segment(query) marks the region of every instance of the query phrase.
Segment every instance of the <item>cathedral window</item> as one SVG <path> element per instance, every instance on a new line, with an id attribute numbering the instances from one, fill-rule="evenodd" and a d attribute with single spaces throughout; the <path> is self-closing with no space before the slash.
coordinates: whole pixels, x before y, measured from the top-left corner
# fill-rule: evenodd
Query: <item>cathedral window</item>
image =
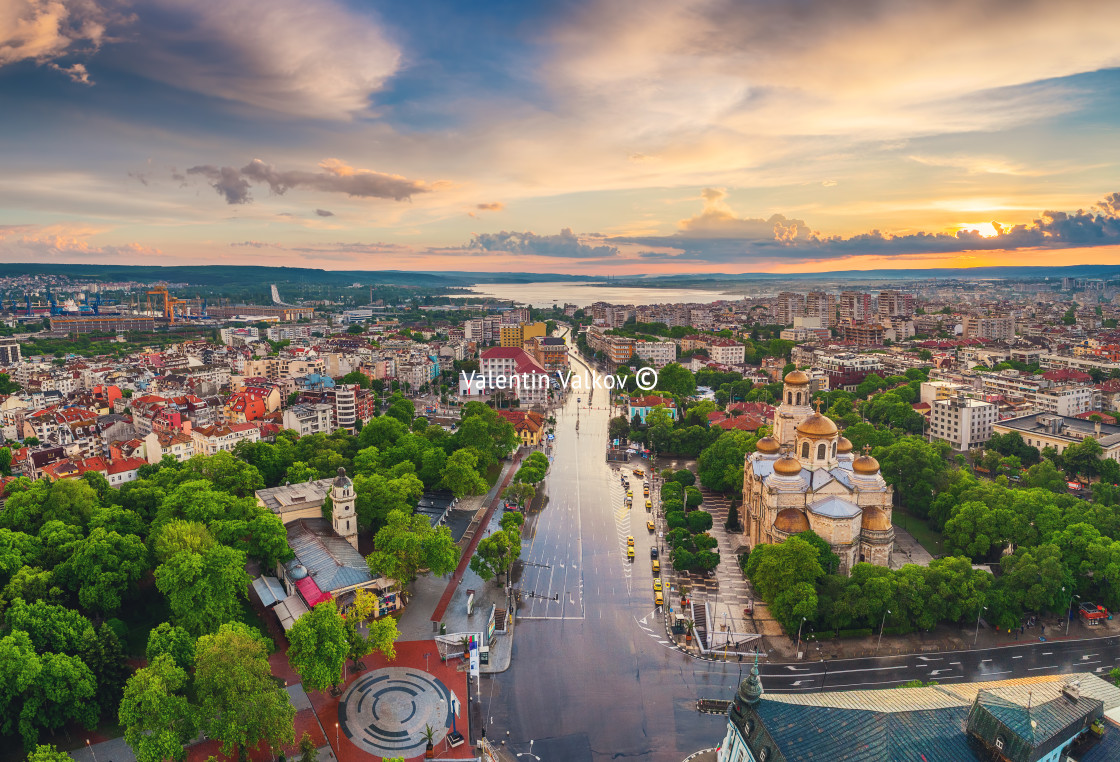
<path id="1" fill-rule="evenodd" d="M 796 396 L 796 403 L 797 405 L 801 405 L 801 394 L 799 391 Z"/>
<path id="2" fill-rule="evenodd" d="M 801 454 L 803 458 L 808 458 L 810 450 L 810 445 L 808 441 L 802 443 L 802 452 Z"/>
<path id="3" fill-rule="evenodd" d="M 788 404 L 792 404 L 793 400 L 793 396 L 792 392 L 787 392 L 787 402 Z"/>
<path id="4" fill-rule="evenodd" d="M 825 460 L 827 447 L 825 443 L 819 443 L 817 450 L 817 460 Z"/>
<path id="5" fill-rule="evenodd" d="M 837 446 L 836 442 L 833 442 L 832 447 L 832 456 L 834 457 L 836 456 L 836 452 Z"/>

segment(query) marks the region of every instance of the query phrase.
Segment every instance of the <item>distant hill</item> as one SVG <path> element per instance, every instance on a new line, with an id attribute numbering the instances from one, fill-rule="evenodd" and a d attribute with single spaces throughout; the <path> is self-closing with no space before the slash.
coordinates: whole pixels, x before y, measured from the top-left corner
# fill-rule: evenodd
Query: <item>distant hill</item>
<path id="1" fill-rule="evenodd" d="M 772 273 L 684 273 L 675 275 L 625 276 L 608 277 L 570 274 L 473 272 L 469 271 L 328 270 L 309 268 L 220 265 L 176 266 L 20 263 L 3 265 L 5 274 L 61 274 L 110 281 L 120 280 L 184 282 L 202 286 L 217 286 L 234 284 L 297 283 L 343 287 L 352 284 L 410 286 L 430 288 L 451 288 L 490 283 L 578 282 L 608 282 L 613 286 L 684 286 L 691 283 L 762 281 L 879 280 L 904 281 L 930 279 L 979 280 L 983 279 L 1100 278 L 1120 278 L 1120 265 L 1078 265 L 1047 267 L 1019 266 L 960 268 L 866 270 L 843 270 L 815 273 L 776 274 Z"/>

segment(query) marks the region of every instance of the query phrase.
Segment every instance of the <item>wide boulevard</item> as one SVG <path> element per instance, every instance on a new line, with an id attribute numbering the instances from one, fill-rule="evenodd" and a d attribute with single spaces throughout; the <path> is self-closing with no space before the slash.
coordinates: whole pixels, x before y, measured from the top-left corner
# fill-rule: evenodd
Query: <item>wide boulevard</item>
<path id="1" fill-rule="evenodd" d="M 726 717 L 703 715 L 694 709 L 697 698 L 731 698 L 750 660 L 710 661 L 693 658 L 672 647 L 654 606 L 649 548 L 654 539 L 646 530 L 640 480 L 632 479 L 635 508 L 625 509 L 619 473 L 604 461 L 609 413 L 607 391 L 596 389 L 590 407 L 586 383 L 583 390 L 572 391 L 557 415 L 554 459 L 547 481 L 548 505 L 526 524 L 524 560 L 528 563 L 517 585 L 522 594 L 511 669 L 481 682 L 480 696 L 487 737 L 525 760 L 571 762 L 625 758 L 677 762 L 695 750 L 716 746 L 724 734 Z M 970 681 L 1083 671 L 1103 673 L 1120 664 L 1120 638 L 1035 643 L 997 649 L 790 664 L 761 663 L 764 688 L 771 693 L 891 687 L 911 680 Z M 636 558 L 629 563 L 625 551 L 627 534 L 635 536 Z M 573 371 L 588 373 L 573 351 Z"/>

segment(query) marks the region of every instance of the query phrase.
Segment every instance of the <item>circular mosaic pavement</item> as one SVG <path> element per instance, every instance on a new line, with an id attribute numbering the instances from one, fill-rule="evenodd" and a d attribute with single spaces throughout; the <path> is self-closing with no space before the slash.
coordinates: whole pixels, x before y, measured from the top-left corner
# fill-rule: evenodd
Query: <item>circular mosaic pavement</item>
<path id="1" fill-rule="evenodd" d="M 352 743 L 367 752 L 381 757 L 402 756 L 407 758 L 422 754 L 426 746 L 424 735 L 425 725 L 431 726 L 436 732 L 434 739 L 437 746 L 452 727 L 452 705 L 459 700 L 442 682 L 426 672 L 408 668 L 385 668 L 370 672 L 354 682 L 339 701 L 339 721 L 341 730 Z"/>

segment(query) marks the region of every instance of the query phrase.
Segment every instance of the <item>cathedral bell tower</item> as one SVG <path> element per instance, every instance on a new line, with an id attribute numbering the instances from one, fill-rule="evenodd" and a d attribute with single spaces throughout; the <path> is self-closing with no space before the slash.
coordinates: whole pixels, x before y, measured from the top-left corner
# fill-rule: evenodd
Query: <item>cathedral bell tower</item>
<path id="1" fill-rule="evenodd" d="M 344 468 L 340 467 L 336 478 L 332 483 L 329 494 L 332 502 L 332 521 L 334 531 L 357 549 L 357 524 L 355 510 L 355 493 L 352 480 L 346 476 Z"/>
<path id="2" fill-rule="evenodd" d="M 784 377 L 783 396 L 775 414 L 773 437 L 783 446 L 793 448 L 795 444 L 797 425 L 814 412 L 811 406 L 811 385 L 809 376 L 801 370 L 793 370 Z"/>

